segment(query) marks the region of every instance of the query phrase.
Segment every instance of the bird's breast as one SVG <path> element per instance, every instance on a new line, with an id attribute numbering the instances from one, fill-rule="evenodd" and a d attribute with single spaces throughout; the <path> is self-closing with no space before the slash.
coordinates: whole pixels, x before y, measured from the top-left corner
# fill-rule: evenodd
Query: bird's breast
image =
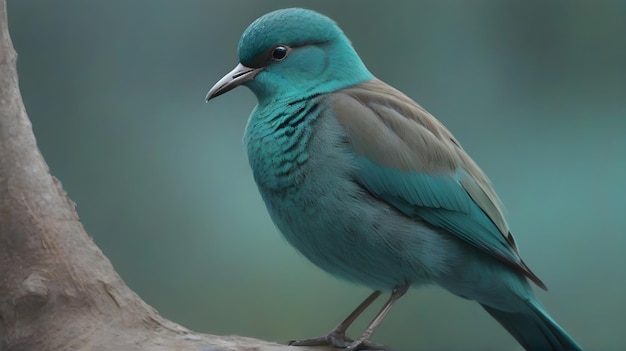
<path id="1" fill-rule="evenodd" d="M 295 129 L 292 134 L 286 130 L 270 130 L 257 124 L 251 118 L 245 138 L 250 162 L 258 187 L 272 219 L 289 243 L 319 267 L 335 275 L 379 289 L 390 289 L 405 282 L 428 281 L 434 266 L 440 267 L 440 251 L 446 246 L 441 244 L 438 234 L 408 218 L 374 196 L 355 182 L 354 173 L 359 171 L 355 156 L 347 140 L 345 131 L 330 112 L 324 112 Z M 427 263 L 418 258 L 421 254 L 425 255 Z"/>

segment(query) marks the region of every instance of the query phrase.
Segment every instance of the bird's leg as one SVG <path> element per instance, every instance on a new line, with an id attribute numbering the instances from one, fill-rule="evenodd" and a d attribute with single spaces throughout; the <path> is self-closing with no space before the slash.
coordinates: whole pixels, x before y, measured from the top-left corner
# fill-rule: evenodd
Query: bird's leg
<path id="1" fill-rule="evenodd" d="M 320 337 L 298 340 L 293 340 L 289 342 L 289 346 L 310 346 L 329 345 L 340 348 L 344 348 L 350 344 L 353 340 L 346 337 L 345 333 L 347 329 L 358 317 L 365 310 L 380 296 L 381 292 L 382 291 L 376 290 L 365 299 L 345 320 L 340 323 L 330 332 L 326 335 Z"/>
<path id="2" fill-rule="evenodd" d="M 390 350 L 386 346 L 373 343 L 370 340 L 374 332 L 383 320 L 395 302 L 406 293 L 410 285 L 408 283 L 402 286 L 395 287 L 390 297 L 383 307 L 363 333 L 355 340 L 351 344 L 347 346 L 346 350 L 352 351 L 361 350 Z"/>

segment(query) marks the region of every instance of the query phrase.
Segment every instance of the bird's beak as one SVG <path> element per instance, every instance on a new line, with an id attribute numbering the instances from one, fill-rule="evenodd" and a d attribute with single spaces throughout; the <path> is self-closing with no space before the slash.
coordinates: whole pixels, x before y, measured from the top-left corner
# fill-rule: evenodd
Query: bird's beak
<path id="1" fill-rule="evenodd" d="M 250 80 L 254 79 L 257 74 L 262 70 L 262 67 L 256 68 L 252 68 L 245 66 L 242 64 L 238 64 L 232 71 L 227 74 L 222 78 L 211 88 L 206 97 L 207 102 L 211 99 L 223 94 Z"/>

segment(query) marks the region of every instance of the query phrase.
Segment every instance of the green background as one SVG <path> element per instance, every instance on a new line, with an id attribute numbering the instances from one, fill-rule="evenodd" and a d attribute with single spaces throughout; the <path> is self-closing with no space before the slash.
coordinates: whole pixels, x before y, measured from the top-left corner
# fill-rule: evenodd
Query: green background
<path id="1" fill-rule="evenodd" d="M 622 350 L 626 342 L 626 62 L 626 1 L 427 1 L 421 2 L 325 1 L 319 2 L 263 1 L 86 1 L 12 0 L 8 5 L 10 30 L 18 56 L 21 92 L 43 155 L 74 201 L 85 227 L 131 288 L 168 318 L 197 331 L 222 334 L 238 334 L 279 341 L 312 336 L 328 331 L 369 293 L 367 289 L 337 280 L 316 268 L 290 248 L 271 223 L 253 181 L 241 140 L 247 117 L 256 100 L 244 87 L 204 105 L 206 91 L 237 63 L 236 46 L 240 35 L 252 20 L 273 9 L 294 6 L 310 7 L 338 21 L 373 74 L 408 94 L 437 116 L 455 135 L 492 180 L 507 209 L 508 219 L 526 261 L 551 289 L 537 294 L 553 316 L 588 350 Z M 396 305 L 374 338 L 402 350 L 519 350 L 514 340 L 477 305 L 434 287 L 411 292 Z M 373 314 L 373 310 L 350 333 L 356 335 Z"/>

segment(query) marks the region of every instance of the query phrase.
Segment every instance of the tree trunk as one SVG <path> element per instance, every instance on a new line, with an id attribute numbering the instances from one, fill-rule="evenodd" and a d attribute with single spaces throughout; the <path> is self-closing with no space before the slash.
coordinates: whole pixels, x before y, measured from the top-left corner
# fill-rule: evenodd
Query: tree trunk
<path id="1" fill-rule="evenodd" d="M 292 347 L 239 336 L 217 336 L 195 333 L 162 317 L 126 286 L 111 264 L 86 233 L 75 210 L 75 204 L 70 200 L 57 179 L 52 176 L 38 148 L 19 92 L 16 65 L 16 55 L 8 31 L 5 0 L 0 0 L 0 294 L 0 350 L 115 350 L 155 350 L 253 350 L 294 351 Z M 325 348 L 299 347 L 297 351 L 329 350 Z"/>

